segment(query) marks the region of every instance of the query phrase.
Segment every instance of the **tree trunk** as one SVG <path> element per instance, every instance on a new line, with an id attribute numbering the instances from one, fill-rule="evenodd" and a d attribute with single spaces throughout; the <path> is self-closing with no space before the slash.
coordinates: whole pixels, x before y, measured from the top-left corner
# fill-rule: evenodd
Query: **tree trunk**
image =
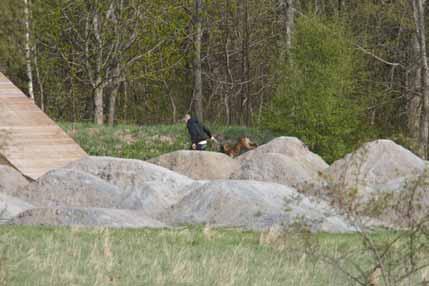
<path id="1" fill-rule="evenodd" d="M 109 98 L 109 105 L 108 122 L 109 126 L 113 126 L 115 121 L 116 106 L 116 102 L 117 96 L 119 93 L 119 89 L 121 84 L 123 80 L 122 81 L 121 75 L 122 73 L 120 64 L 116 63 L 112 73 L 113 80 L 113 84 L 112 91 Z"/>
<path id="2" fill-rule="evenodd" d="M 286 30 L 286 37 L 287 35 L 286 46 L 288 53 L 292 47 L 292 40 L 294 29 L 295 17 L 295 13 L 294 0 L 287 0 L 287 11 Z"/>
<path id="3" fill-rule="evenodd" d="M 104 93 L 104 82 L 102 78 L 103 54 L 103 46 L 101 36 L 99 18 L 98 12 L 95 12 L 93 20 L 93 29 L 97 44 L 98 51 L 96 62 L 96 77 L 94 89 L 95 116 L 95 120 L 96 124 L 100 125 L 104 125 L 104 105 L 103 101 Z"/>
<path id="4" fill-rule="evenodd" d="M 295 11 L 294 0 L 280 0 L 279 6 L 280 10 L 281 23 L 283 27 L 283 31 L 284 35 L 283 39 L 284 43 L 284 47 L 282 47 L 283 50 L 281 54 L 282 58 L 289 57 L 290 50 L 292 46 L 292 41 L 294 28 L 295 16 Z"/>
<path id="5" fill-rule="evenodd" d="M 194 110 L 196 115 L 199 120 L 203 122 L 203 105 L 202 82 L 201 55 L 202 28 L 201 16 L 202 4 L 202 0 L 195 0 L 194 23 L 194 53 L 193 66 L 194 88 L 193 92 Z"/>
<path id="6" fill-rule="evenodd" d="M 322 10 L 321 4 L 321 0 L 315 0 L 315 14 L 317 15 L 321 14 Z"/>
<path id="7" fill-rule="evenodd" d="M 224 8 L 224 37 L 223 35 L 224 43 L 225 64 L 224 79 L 226 84 L 225 89 L 223 96 L 224 105 L 225 109 L 225 124 L 230 126 L 231 122 L 230 101 L 230 95 L 234 88 L 234 80 L 231 69 L 230 60 L 230 53 L 229 48 L 231 40 L 230 31 L 230 25 L 229 16 L 231 9 L 230 0 L 226 0 Z"/>
<path id="8" fill-rule="evenodd" d="M 422 65 L 422 101 L 423 103 L 422 108 L 422 112 L 420 128 L 420 137 L 419 142 L 420 148 L 420 152 L 423 158 L 427 159 L 428 157 L 429 124 L 429 68 L 427 56 L 426 46 L 425 23 L 424 2 L 426 1 L 420 0 L 413 0 L 413 6 L 416 29 L 417 38 L 419 43 L 420 57 L 420 61 Z"/>
<path id="9" fill-rule="evenodd" d="M 25 24 L 25 48 L 26 64 L 26 68 L 28 83 L 28 92 L 29 96 L 33 101 L 34 99 L 34 91 L 33 84 L 31 51 L 31 35 L 30 20 L 31 22 L 30 15 L 30 0 L 24 0 L 24 4 Z"/>
<path id="10" fill-rule="evenodd" d="M 124 80 L 123 87 L 123 119 L 126 123 L 128 120 L 128 84 L 127 80 Z"/>
<path id="11" fill-rule="evenodd" d="M 45 101 L 44 90 L 43 86 L 44 84 L 42 79 L 40 75 L 38 59 L 38 53 L 37 46 L 34 53 L 34 65 L 36 77 L 36 81 L 38 84 L 40 96 L 40 107 L 42 111 L 45 111 Z"/>
<path id="12" fill-rule="evenodd" d="M 415 139 L 419 139 L 419 133 L 421 114 L 421 109 L 420 107 L 421 101 L 422 75 L 422 69 L 420 64 L 415 64 L 414 62 L 414 66 L 410 72 L 407 81 L 407 92 L 408 106 L 407 110 L 408 116 L 408 128 L 410 136 Z M 414 60 L 420 58 L 420 53 L 419 42 L 416 35 L 412 39 L 411 53 Z"/>
<path id="13" fill-rule="evenodd" d="M 249 49 L 249 45 L 248 12 L 248 0 L 241 0 L 242 20 L 242 63 L 241 61 L 242 84 L 240 106 L 240 124 L 244 124 L 249 125 L 250 122 L 249 101 L 250 86 L 249 85 L 250 78 Z"/>
<path id="14" fill-rule="evenodd" d="M 119 88 L 119 85 L 115 85 L 110 95 L 109 100 L 109 105 L 108 122 L 109 126 L 113 126 L 115 121 L 116 102 L 117 97 Z"/>
<path id="15" fill-rule="evenodd" d="M 94 90 L 94 100 L 95 110 L 94 109 L 95 117 L 95 123 L 99 125 L 103 125 L 104 123 L 103 101 L 103 97 L 104 93 L 103 87 L 101 83 L 101 79 L 100 79 L 96 81 L 98 83 Z"/>

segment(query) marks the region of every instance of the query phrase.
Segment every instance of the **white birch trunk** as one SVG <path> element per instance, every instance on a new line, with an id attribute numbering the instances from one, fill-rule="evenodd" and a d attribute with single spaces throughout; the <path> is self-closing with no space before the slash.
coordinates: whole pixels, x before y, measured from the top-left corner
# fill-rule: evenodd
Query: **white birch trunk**
<path id="1" fill-rule="evenodd" d="M 24 0 L 25 28 L 25 49 L 26 65 L 26 69 L 28 81 L 28 92 L 29 96 L 33 101 L 34 99 L 34 93 L 33 82 L 32 69 L 31 48 L 31 38 L 30 17 L 30 0 Z"/>

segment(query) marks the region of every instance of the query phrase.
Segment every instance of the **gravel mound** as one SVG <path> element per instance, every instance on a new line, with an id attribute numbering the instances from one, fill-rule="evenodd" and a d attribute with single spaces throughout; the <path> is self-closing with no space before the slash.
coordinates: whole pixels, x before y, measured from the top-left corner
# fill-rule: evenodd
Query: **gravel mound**
<path id="1" fill-rule="evenodd" d="M 59 169 L 47 173 L 36 181 L 18 191 L 15 195 L 21 199 L 40 207 L 84 207 L 107 208 L 114 208 L 122 201 L 123 191 L 116 186 L 112 185 L 97 177 L 80 171 L 65 169 Z"/>
<path id="2" fill-rule="evenodd" d="M 66 168 L 88 173 L 98 177 L 109 183 L 121 188 L 122 190 L 135 189 L 144 183 L 154 181 L 168 185 L 172 188 L 181 188 L 185 185 L 193 183 L 193 180 L 185 176 L 178 174 L 167 169 L 144 161 L 138 160 L 123 159 L 107 157 L 89 157 L 70 164 Z"/>
<path id="3" fill-rule="evenodd" d="M 335 162 L 325 171 L 324 175 L 328 183 L 320 194 L 331 201 L 333 205 L 342 209 L 357 218 L 363 216 L 378 219 L 383 225 L 405 227 L 411 223 L 415 223 L 428 216 L 427 208 L 429 207 L 429 167 L 426 162 L 418 157 L 408 150 L 390 140 L 378 140 L 366 144 L 354 152 Z"/>
<path id="4" fill-rule="evenodd" d="M 203 182 L 196 181 L 179 189 L 173 189 L 168 185 L 159 183 L 154 181 L 145 183 L 137 189 L 127 192 L 123 197 L 121 202 L 115 207 L 122 209 L 126 209 L 139 210 L 143 213 L 155 218 L 158 217 L 168 210 L 175 204 L 188 194 L 203 184 Z"/>
<path id="5" fill-rule="evenodd" d="M 143 214 L 134 211 L 113 209 L 91 208 L 38 208 L 28 210 L 21 213 L 9 221 L 10 224 L 61 226 L 76 226 L 99 227 L 132 228 L 140 228 L 144 227 L 155 228 L 163 228 L 168 226 Z"/>
<path id="6" fill-rule="evenodd" d="M 277 183 L 296 188 L 301 189 L 308 185 L 323 185 L 324 181 L 319 172 L 311 168 L 307 168 L 307 166 L 300 161 L 289 156 L 277 153 L 259 153 L 257 152 L 252 155 L 240 160 L 241 165 L 240 169 L 232 174 L 231 178 L 241 180 L 251 180 Z"/>
<path id="7" fill-rule="evenodd" d="M 408 150 L 390 140 L 378 140 L 364 145 L 356 151 L 335 162 L 326 170 L 325 175 L 331 186 L 332 187 L 343 191 L 354 190 L 358 191 L 358 195 L 365 197 L 371 193 L 376 192 L 397 191 L 406 190 L 406 185 L 408 181 L 414 177 L 422 174 L 425 168 L 425 162 Z"/>
<path id="8" fill-rule="evenodd" d="M 151 181 L 139 184 L 134 184 L 134 188 L 128 187 L 125 190 L 117 186 L 107 182 L 93 175 L 73 169 L 59 169 L 50 172 L 34 182 L 20 190 L 16 195 L 23 200 L 30 202 L 38 207 L 46 208 L 50 207 L 81 208 L 100 208 L 117 209 L 138 210 L 153 217 L 166 210 L 176 203 L 192 190 L 202 184 L 198 182 L 192 182 L 179 188 L 175 184 L 169 185 L 170 181 L 163 182 Z"/>
<path id="9" fill-rule="evenodd" d="M 5 165 L 0 165 L 0 192 L 1 192 L 5 194 L 14 195 L 18 189 L 19 189 L 29 184 L 29 181 L 19 172 L 13 168 Z"/>
<path id="10" fill-rule="evenodd" d="M 28 209 L 30 209 L 34 207 L 30 204 L 24 201 L 14 197 L 7 195 L 3 193 L 0 193 L 0 223 L 2 223 L 6 220 L 7 220 Z"/>
<path id="11" fill-rule="evenodd" d="M 248 180 L 253 180 L 278 183 L 296 188 L 301 190 L 308 188 L 319 188 L 325 184 L 325 182 L 321 175 L 322 171 L 326 170 L 329 166 L 320 156 L 309 151 L 305 144 L 296 138 L 292 137 L 279 137 L 266 144 L 244 154 L 238 158 L 240 164 L 240 168 L 232 174 L 231 179 Z"/>
<path id="12" fill-rule="evenodd" d="M 207 180 L 228 179 L 234 171 L 236 171 L 239 167 L 239 162 L 222 153 L 214 152 L 196 151 L 182 150 L 163 155 L 157 158 L 151 159 L 149 162 L 156 164 L 196 180 Z"/>
<path id="13" fill-rule="evenodd" d="M 216 227 L 236 227 L 253 230 L 265 230 L 276 224 L 282 224 L 286 226 L 298 224 L 313 231 L 342 232 L 354 231 L 353 227 L 343 218 L 335 213 L 326 203 L 311 201 L 293 189 L 283 185 L 251 181 L 231 181 L 225 180 L 209 182 L 194 190 L 186 196 L 168 212 L 162 217 L 165 221 L 174 225 L 189 224 L 209 224 Z"/>
<path id="14" fill-rule="evenodd" d="M 306 168 L 317 172 L 322 171 L 328 168 L 329 166 L 318 154 L 312 153 L 304 143 L 298 139 L 294 137 L 279 137 L 274 139 L 266 144 L 262 145 L 255 149 L 245 153 L 237 158 L 240 160 L 244 160 L 251 159 L 251 157 L 255 156 L 255 153 L 264 153 L 262 154 L 270 153 L 281 154 L 289 157 L 298 161 Z"/>

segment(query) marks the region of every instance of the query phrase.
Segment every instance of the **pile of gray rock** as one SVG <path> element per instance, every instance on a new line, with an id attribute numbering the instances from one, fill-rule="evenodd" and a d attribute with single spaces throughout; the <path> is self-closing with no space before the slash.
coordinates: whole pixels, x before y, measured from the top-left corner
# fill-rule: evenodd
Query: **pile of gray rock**
<path id="1" fill-rule="evenodd" d="M 426 204 L 425 186 L 429 186 L 425 179 L 426 163 L 409 151 L 391 141 L 381 140 L 366 144 L 362 148 L 329 166 L 322 158 L 312 152 L 297 138 L 281 137 L 233 159 L 220 153 L 187 151 L 179 151 L 164 155 L 149 162 L 105 157 L 87 157 L 64 168 L 52 171 L 33 182 L 28 182 L 18 171 L 6 166 L 0 166 L 0 221 L 4 223 L 24 224 L 98 226 L 138 228 L 142 227 L 163 228 L 185 225 L 200 224 L 216 227 L 234 227 L 251 230 L 265 230 L 278 225 L 287 228 L 298 225 L 311 231 L 342 232 L 356 231 L 357 227 L 347 215 L 348 207 L 334 202 L 333 196 L 346 197 L 353 193 L 353 203 L 363 209 L 386 195 L 404 200 L 403 194 L 408 194 L 414 189 L 420 197 L 419 203 Z M 392 211 L 394 200 L 390 200 L 376 218 L 393 224 L 399 215 Z M 415 215 L 424 216 L 424 210 Z"/>

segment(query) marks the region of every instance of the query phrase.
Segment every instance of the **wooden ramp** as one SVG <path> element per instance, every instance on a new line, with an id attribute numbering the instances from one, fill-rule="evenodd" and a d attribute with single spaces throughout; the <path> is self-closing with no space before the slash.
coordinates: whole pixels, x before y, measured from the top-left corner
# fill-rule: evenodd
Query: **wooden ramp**
<path id="1" fill-rule="evenodd" d="M 79 145 L 59 127 L 43 112 L 10 81 L 0 72 L 0 153 L 2 157 L 0 160 L 0 164 L 6 162 L 11 165 L 29 178 L 36 179 L 53 169 L 60 168 L 72 161 L 77 160 L 87 155 Z"/>

